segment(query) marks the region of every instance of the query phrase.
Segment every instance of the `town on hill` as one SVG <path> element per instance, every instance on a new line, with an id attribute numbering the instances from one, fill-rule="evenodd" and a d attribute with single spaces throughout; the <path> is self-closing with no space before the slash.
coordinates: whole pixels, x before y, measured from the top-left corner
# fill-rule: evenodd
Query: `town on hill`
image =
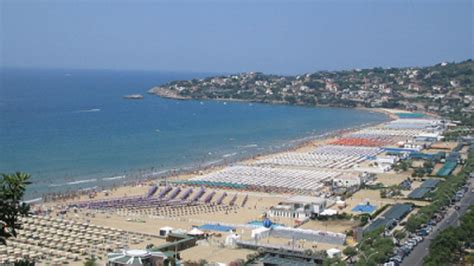
<path id="1" fill-rule="evenodd" d="M 443 62 L 434 66 L 422 67 L 358 69 L 343 71 L 322 71 L 294 76 L 285 76 L 264 74 L 259 72 L 251 72 L 232 75 L 210 77 L 202 79 L 175 81 L 150 89 L 150 93 L 165 97 L 180 99 L 215 99 L 238 100 L 267 103 L 275 103 L 314 106 L 360 107 L 375 108 L 397 108 L 411 111 L 426 112 L 441 115 L 470 125 L 474 123 L 471 118 L 474 111 L 474 62 L 470 59 L 459 63 Z"/>

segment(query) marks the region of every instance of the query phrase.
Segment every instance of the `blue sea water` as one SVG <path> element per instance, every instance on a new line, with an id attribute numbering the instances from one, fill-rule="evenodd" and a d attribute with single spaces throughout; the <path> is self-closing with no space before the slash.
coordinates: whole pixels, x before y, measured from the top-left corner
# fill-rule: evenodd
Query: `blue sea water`
<path id="1" fill-rule="evenodd" d="M 0 73 L 0 173 L 19 171 L 31 173 L 33 184 L 29 186 L 26 198 L 33 198 L 45 192 L 63 191 L 80 188 L 109 185 L 128 181 L 148 173 L 164 173 L 173 169 L 181 169 L 228 161 L 278 149 L 295 140 L 328 132 L 388 120 L 383 114 L 358 110 L 335 108 L 316 108 L 214 101 L 183 101 L 164 99 L 151 95 L 145 95 L 145 100 L 124 100 L 123 95 L 138 93 L 145 94 L 149 88 L 173 80 L 203 77 L 207 74 L 122 71 L 2 69 Z"/>

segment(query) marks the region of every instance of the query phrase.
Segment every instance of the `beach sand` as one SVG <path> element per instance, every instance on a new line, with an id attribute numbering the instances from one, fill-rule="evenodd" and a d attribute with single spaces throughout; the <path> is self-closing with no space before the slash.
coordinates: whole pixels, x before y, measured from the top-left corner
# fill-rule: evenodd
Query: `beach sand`
<path id="1" fill-rule="evenodd" d="M 216 223 L 236 225 L 242 225 L 254 220 L 261 220 L 264 214 L 272 206 L 288 198 L 290 195 L 237 191 L 208 188 L 208 190 L 215 190 L 218 195 L 225 191 L 230 195 L 239 193 L 238 207 L 228 212 L 199 213 L 177 217 L 153 217 L 133 212 L 125 216 L 113 211 L 81 211 L 77 214 L 68 213 L 65 218 L 81 221 L 88 220 L 94 224 L 118 228 L 129 231 L 144 233 L 158 234 L 160 227 L 168 226 L 189 231 L 192 227 L 208 223 Z M 238 258 L 244 258 L 253 251 L 240 249 L 220 248 L 218 243 L 224 241 L 224 237 L 214 237 L 211 244 L 203 244 L 181 252 L 182 257 L 186 260 L 197 260 L 202 258 L 207 260 L 227 263 Z M 347 206 L 339 212 L 352 213 L 351 209 L 356 205 L 361 203 L 368 199 L 379 208 L 385 205 L 413 201 L 397 199 L 381 199 L 379 190 L 362 189 L 346 200 Z M 144 181 L 139 184 L 121 186 L 110 190 L 107 196 L 102 192 L 98 192 L 94 199 L 100 199 L 130 196 L 142 196 L 146 194 L 150 185 L 166 179 L 159 178 L 149 181 Z M 260 159 L 269 157 L 279 153 L 291 151 L 306 152 L 313 150 L 318 146 L 327 144 L 337 138 L 333 133 L 323 138 L 318 138 L 301 143 L 287 150 L 271 154 L 255 156 L 236 163 L 243 164 L 250 164 Z M 358 224 L 353 221 L 310 221 L 302 225 L 301 228 L 337 232 L 345 232 Z M 219 165 L 168 177 L 167 180 L 184 180 L 223 169 L 228 165 Z M 379 181 L 388 186 L 398 184 L 409 176 L 409 172 L 401 173 L 390 172 L 377 174 Z M 44 207 L 58 210 L 70 203 L 89 199 L 86 194 L 77 198 L 44 203 Z M 389 116 L 391 120 L 398 118 L 394 113 L 402 110 L 378 109 L 368 109 L 372 111 L 383 112 Z M 250 238 L 250 229 L 238 227 L 237 233 L 241 234 L 244 240 Z M 274 218 L 274 222 L 283 223 L 292 227 L 295 222 L 290 219 Z M 248 201 L 245 207 L 240 207 L 241 200 L 245 195 L 249 195 Z M 336 246 L 316 243 L 319 249 L 326 249 Z M 286 239 L 276 240 L 272 239 L 268 242 L 285 244 Z M 360 129 L 352 129 L 334 134 L 347 134 Z M 139 219 L 140 223 L 126 220 L 130 218 Z M 153 244 L 158 245 L 164 242 L 155 240 Z M 428 203 L 416 201 L 417 205 L 423 205 Z"/>

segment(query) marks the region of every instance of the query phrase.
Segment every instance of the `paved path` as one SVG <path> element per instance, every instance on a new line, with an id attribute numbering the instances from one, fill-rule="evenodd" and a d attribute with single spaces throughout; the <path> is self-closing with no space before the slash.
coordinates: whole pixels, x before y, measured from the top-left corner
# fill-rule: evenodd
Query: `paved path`
<path id="1" fill-rule="evenodd" d="M 410 255 L 405 258 L 400 266 L 418 266 L 423 264 L 423 258 L 427 256 L 429 252 L 429 246 L 432 240 L 437 236 L 439 232 L 446 228 L 450 226 L 457 226 L 460 218 L 467 210 L 470 205 L 474 204 L 474 194 L 472 191 L 474 188 L 474 182 L 471 182 L 469 189 L 465 194 L 463 198 L 460 203 L 456 204 L 461 206 L 460 210 L 455 210 L 454 208 L 450 208 L 447 213 L 444 219 L 433 228 L 433 232 L 425 238 L 425 240 L 418 244 L 410 254 Z M 469 183 L 472 180 L 468 180 Z"/>

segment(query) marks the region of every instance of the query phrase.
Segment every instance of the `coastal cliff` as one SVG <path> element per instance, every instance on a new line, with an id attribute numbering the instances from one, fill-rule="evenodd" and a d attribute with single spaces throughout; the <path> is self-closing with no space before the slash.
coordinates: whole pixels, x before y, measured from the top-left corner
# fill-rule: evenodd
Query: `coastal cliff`
<path id="1" fill-rule="evenodd" d="M 179 94 L 179 91 L 170 89 L 171 88 L 163 87 L 154 87 L 149 90 L 148 91 L 149 94 L 153 94 L 164 98 L 177 99 L 183 100 L 186 99 L 192 99 L 192 97 L 188 96 L 183 96 Z"/>

